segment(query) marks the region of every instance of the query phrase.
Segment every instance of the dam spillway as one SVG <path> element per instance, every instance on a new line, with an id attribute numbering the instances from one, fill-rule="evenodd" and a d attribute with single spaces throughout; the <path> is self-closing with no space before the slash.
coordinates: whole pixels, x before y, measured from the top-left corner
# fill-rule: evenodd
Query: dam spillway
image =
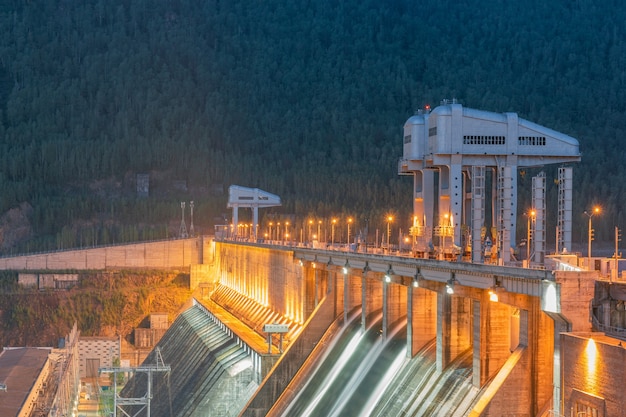
<path id="1" fill-rule="evenodd" d="M 265 322 L 284 322 L 297 330 L 290 336 L 284 353 L 280 355 L 274 338 L 271 357 L 277 360 L 276 365 L 256 366 L 258 388 L 251 393 L 239 416 L 312 415 L 417 415 L 501 415 L 502 410 L 520 409 L 535 414 L 550 401 L 554 370 L 552 340 L 559 328 L 554 319 L 541 309 L 547 271 L 532 271 L 442 262 L 271 246 L 216 242 L 212 272 L 205 278 L 213 289 L 205 294 L 203 304 L 226 306 L 248 331 L 263 339 L 262 327 Z M 296 397 L 297 393 L 306 391 L 307 381 L 317 378 L 316 373 L 336 375 L 329 380 L 324 378 L 316 385 L 331 385 L 325 393 L 314 392 Z M 352 331 L 364 338 L 361 352 L 377 352 L 360 359 L 349 349 Z M 347 364 L 358 364 L 357 369 L 343 374 L 323 359 L 343 356 Z M 495 281 L 507 289 L 500 292 L 500 303 L 489 301 L 489 290 Z M 267 349 L 267 344 L 258 343 L 255 355 Z M 453 277 L 454 295 L 445 291 Z M 552 343 L 543 345 L 537 342 L 541 336 Z M 176 355 L 176 362 L 189 360 Z M 372 383 L 384 380 L 384 385 Z"/>
<path id="2" fill-rule="evenodd" d="M 197 304 L 186 310 L 177 318 L 158 344 L 163 362 L 170 364 L 171 372 L 164 374 L 153 373 L 150 377 L 144 373 L 135 373 L 120 394 L 120 398 L 140 398 L 145 395 L 148 384 L 154 392 L 149 413 L 154 417 L 167 417 L 174 415 L 180 417 L 219 416 L 237 416 L 258 385 L 253 366 L 254 356 L 207 311 L 201 305 Z M 131 415 L 140 411 L 137 406 L 127 405 L 122 409 Z M 156 362 L 155 350 L 145 359 L 144 364 L 151 364 Z"/>

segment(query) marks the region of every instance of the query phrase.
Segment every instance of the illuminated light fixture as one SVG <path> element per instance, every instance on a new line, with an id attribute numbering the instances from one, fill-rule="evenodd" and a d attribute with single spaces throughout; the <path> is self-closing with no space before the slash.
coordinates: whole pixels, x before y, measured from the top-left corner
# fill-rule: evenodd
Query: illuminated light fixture
<path id="1" fill-rule="evenodd" d="M 302 266 L 304 266 L 304 263 L 302 259 L 299 260 L 299 265 Z"/>
<path id="2" fill-rule="evenodd" d="M 387 283 L 391 282 L 391 276 L 395 274 L 395 273 L 391 267 L 391 265 L 390 264 L 387 272 L 385 276 L 385 282 Z"/>
<path id="3" fill-rule="evenodd" d="M 454 294 L 454 290 L 455 280 L 454 274 L 452 274 L 451 278 L 447 281 L 446 286 L 446 293 L 449 294 Z"/>
<path id="4" fill-rule="evenodd" d="M 541 308 L 543 311 L 555 313 L 560 313 L 560 301 L 556 282 L 552 280 L 548 279 L 543 279 L 542 282 Z"/>
<path id="5" fill-rule="evenodd" d="M 343 268 L 342 269 L 344 275 L 348 274 L 349 268 L 350 270 L 350 265 L 347 259 L 346 262 Z"/>
<path id="6" fill-rule="evenodd" d="M 419 268 L 418 268 L 415 275 L 413 279 L 412 285 L 416 288 L 420 286 L 420 282 L 423 278 L 423 276 L 422 276 Z"/>
<path id="7" fill-rule="evenodd" d="M 499 297 L 497 293 L 499 290 L 503 290 L 504 288 L 503 289 L 500 279 L 499 281 L 497 277 L 494 277 L 494 284 L 489 290 L 489 297 L 490 301 L 495 302 L 499 302 Z"/>

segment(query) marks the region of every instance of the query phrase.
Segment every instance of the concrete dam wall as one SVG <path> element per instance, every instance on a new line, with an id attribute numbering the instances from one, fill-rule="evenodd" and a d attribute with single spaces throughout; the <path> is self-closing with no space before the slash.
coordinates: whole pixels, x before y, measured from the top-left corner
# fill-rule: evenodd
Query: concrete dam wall
<path id="1" fill-rule="evenodd" d="M 184 268 L 189 269 L 190 265 L 203 263 L 203 254 L 209 250 L 210 240 L 203 237 L 168 240 L 91 248 L 52 252 L 0 258 L 0 270 L 16 270 L 20 271 L 33 270 L 103 270 L 113 268 L 134 268 L 161 269 Z"/>

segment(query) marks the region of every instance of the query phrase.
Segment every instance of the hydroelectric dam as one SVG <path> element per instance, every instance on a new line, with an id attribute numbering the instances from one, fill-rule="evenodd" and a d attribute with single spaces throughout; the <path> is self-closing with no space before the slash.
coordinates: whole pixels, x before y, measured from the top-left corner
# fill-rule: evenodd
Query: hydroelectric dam
<path id="1" fill-rule="evenodd" d="M 559 333 L 588 327 L 584 288 L 593 288 L 594 276 L 583 272 L 551 271 L 491 265 L 452 262 L 349 251 L 315 249 L 307 247 L 197 238 L 3 258 L 0 268 L 27 271 L 135 268 L 183 268 L 190 271 L 191 285 L 197 289 L 193 305 L 176 319 L 158 345 L 163 362 L 172 366 L 168 377 L 153 376 L 151 416 L 454 416 L 551 415 L 561 404 Z M 120 397 L 142 397 L 147 381 L 137 376 L 123 390 Z M 272 334 L 269 346 L 266 324 L 285 326 L 287 333 Z M 153 353 L 144 363 L 155 363 Z M 97 258 L 108 264 L 95 265 Z"/>
<path id="2" fill-rule="evenodd" d="M 335 218 L 330 222 L 331 236 L 313 235 L 308 223 L 308 239 L 288 237 L 287 220 L 270 227 L 263 237 L 259 230 L 258 208 L 280 205 L 279 197 L 259 190 L 232 186 L 228 206 L 233 208 L 232 221 L 214 236 L 24 256 L 0 259 L 0 269 L 54 272 L 124 268 L 177 268 L 189 271 L 191 288 L 197 290 L 191 306 L 180 314 L 143 364 L 148 373 L 134 375 L 115 399 L 116 415 L 137 416 L 147 407 L 151 416 L 327 417 L 332 416 L 507 416 L 514 417 L 563 416 L 566 402 L 576 398 L 576 409 L 591 409 L 599 398 L 562 386 L 561 342 L 563 333 L 590 330 L 589 307 L 596 275 L 588 255 L 587 270 L 547 271 L 547 177 L 543 171 L 532 177 L 531 204 L 526 213 L 525 258 L 519 263 L 513 253 L 523 243 L 518 237 L 518 179 L 525 170 L 558 163 L 555 255 L 565 256 L 572 247 L 573 175 L 571 164 L 581 160 L 577 139 L 523 119 L 514 113 L 499 114 L 465 107 L 455 101 L 444 101 L 435 110 L 423 109 L 406 121 L 403 130 L 403 154 L 398 163 L 398 174 L 412 177 L 412 219 L 407 237 L 410 250 L 402 256 L 393 250 L 388 219 L 386 240 L 375 237 L 388 254 L 367 252 L 367 231 L 363 240 L 351 239 L 349 217 L 345 245 L 335 246 Z M 252 224 L 239 224 L 237 208 L 252 208 Z M 29 283 L 40 279 L 30 272 Z"/>

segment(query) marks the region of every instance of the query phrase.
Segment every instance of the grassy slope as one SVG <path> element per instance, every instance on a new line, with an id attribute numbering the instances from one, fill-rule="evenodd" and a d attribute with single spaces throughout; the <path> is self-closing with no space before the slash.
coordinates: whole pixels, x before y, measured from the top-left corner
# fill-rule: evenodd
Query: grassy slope
<path id="1" fill-rule="evenodd" d="M 0 326 L 0 346 L 56 346 L 59 338 L 66 336 L 75 321 L 82 335 L 91 336 L 111 336 L 120 334 L 128 341 L 134 327 L 139 326 L 153 312 L 169 312 L 171 322 L 181 307 L 190 297 L 188 276 L 177 272 L 139 271 L 119 271 L 102 273 L 81 273 L 78 286 L 69 290 L 42 290 L 18 288 L 15 277 L 4 276 L 5 291 L 0 294 L 0 312 L 2 319 Z"/>

